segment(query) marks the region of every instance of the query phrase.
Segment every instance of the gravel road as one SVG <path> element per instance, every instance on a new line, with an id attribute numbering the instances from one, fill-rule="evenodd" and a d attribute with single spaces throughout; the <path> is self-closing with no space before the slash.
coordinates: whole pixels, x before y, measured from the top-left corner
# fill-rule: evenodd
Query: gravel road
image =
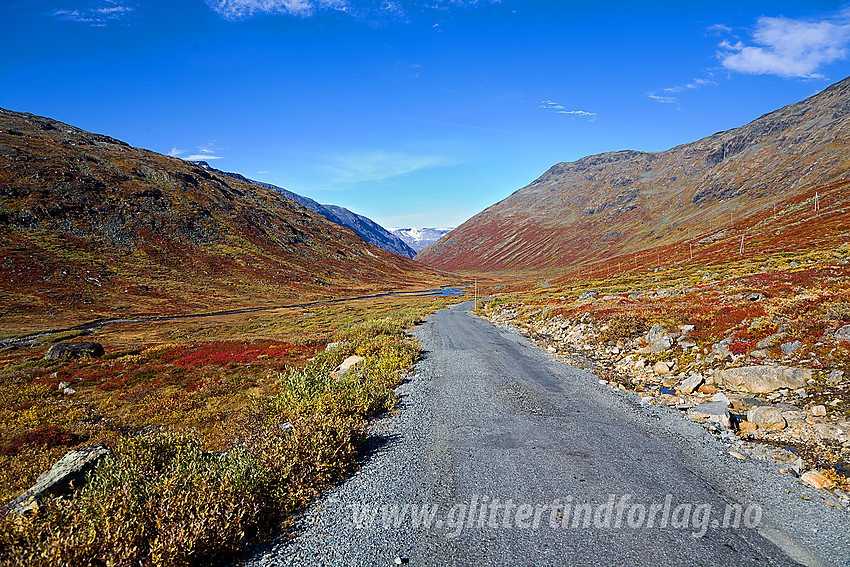
<path id="1" fill-rule="evenodd" d="M 469 302 L 436 313 L 413 332 L 427 350 L 413 377 L 399 388 L 399 412 L 375 420 L 361 467 L 354 475 L 319 498 L 277 542 L 258 548 L 239 566 L 312 565 L 367 566 L 376 565 L 850 565 L 850 525 L 846 511 L 829 507 L 822 494 L 779 472 L 779 465 L 752 460 L 740 461 L 727 454 L 731 446 L 666 407 L 642 406 L 633 394 L 611 391 L 590 374 L 561 362 L 530 344 L 525 338 L 471 315 Z"/>

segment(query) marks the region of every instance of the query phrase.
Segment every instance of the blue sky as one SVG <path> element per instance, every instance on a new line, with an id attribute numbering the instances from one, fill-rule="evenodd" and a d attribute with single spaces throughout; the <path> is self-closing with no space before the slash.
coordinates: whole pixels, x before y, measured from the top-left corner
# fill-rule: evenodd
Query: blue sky
<path id="1" fill-rule="evenodd" d="M 495 0 L 91 0 L 4 1 L 0 7 L 0 107 L 44 115 L 145 148 L 187 159 L 206 159 L 216 167 L 275 184 L 325 203 L 344 205 L 388 227 L 454 226 L 535 179 L 553 164 L 620 148 L 659 151 L 743 124 L 767 112 L 802 99 L 849 75 L 850 5 L 832 2 L 739 1 L 634 3 Z"/>

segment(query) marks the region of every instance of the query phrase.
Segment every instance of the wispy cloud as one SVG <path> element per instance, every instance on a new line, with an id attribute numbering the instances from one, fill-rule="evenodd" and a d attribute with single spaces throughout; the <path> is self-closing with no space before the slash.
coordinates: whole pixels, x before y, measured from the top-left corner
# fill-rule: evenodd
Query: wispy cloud
<path id="1" fill-rule="evenodd" d="M 561 104 L 551 100 L 540 101 L 538 105 L 539 108 L 552 111 L 557 114 L 570 115 L 580 117 L 585 117 L 594 121 L 598 114 L 583 110 L 570 110 Z"/>
<path id="2" fill-rule="evenodd" d="M 345 13 L 360 19 L 373 20 L 408 21 L 411 15 L 431 12 L 445 12 L 456 9 L 467 9 L 490 4 L 499 4 L 502 0 L 384 0 L 377 2 L 370 0 L 206 0 L 208 6 L 224 19 L 230 21 L 239 21 L 261 15 L 279 15 L 306 18 L 321 14 L 334 13 Z"/>
<path id="3" fill-rule="evenodd" d="M 135 7 L 126 4 L 125 0 L 99 0 L 84 8 L 68 9 L 56 9 L 49 13 L 49 15 L 61 20 L 87 24 L 93 26 L 100 27 L 120 21 L 135 11 Z"/>
<path id="4" fill-rule="evenodd" d="M 448 165 L 453 162 L 446 157 L 438 155 L 420 155 L 398 152 L 391 152 L 380 150 L 370 150 L 329 157 L 327 168 L 331 174 L 331 182 L 335 185 L 352 185 L 363 182 L 376 182 L 426 169 Z"/>
<path id="5" fill-rule="evenodd" d="M 784 77 L 807 78 L 824 78 L 818 70 L 823 66 L 846 57 L 846 48 L 850 40 L 850 8 L 845 8 L 839 12 L 819 20 L 809 20 L 762 16 L 757 21 L 751 38 L 748 42 L 723 40 L 719 45 L 717 56 L 723 66 L 732 71 L 750 74 L 770 74 Z"/>
<path id="6" fill-rule="evenodd" d="M 684 85 L 675 86 L 663 89 L 665 92 L 678 93 L 690 90 L 694 90 L 709 86 L 717 86 L 717 82 L 713 79 L 697 78 Z"/>
<path id="7" fill-rule="evenodd" d="M 671 104 L 679 102 L 676 97 L 672 96 L 663 95 L 659 95 L 654 92 L 648 92 L 644 94 L 652 100 L 660 103 L 667 104 Z"/>
<path id="8" fill-rule="evenodd" d="M 174 145 L 167 155 L 190 161 L 206 161 L 222 159 L 224 157 L 216 154 L 225 148 L 217 146 L 214 140 L 206 144 L 196 147 L 196 152 L 189 155 L 183 155 L 188 151 L 179 149 Z"/>

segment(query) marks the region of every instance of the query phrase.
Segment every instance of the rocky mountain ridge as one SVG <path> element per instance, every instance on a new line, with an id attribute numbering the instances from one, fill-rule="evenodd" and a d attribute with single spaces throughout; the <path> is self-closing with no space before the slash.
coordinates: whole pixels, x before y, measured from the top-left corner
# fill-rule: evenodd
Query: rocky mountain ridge
<path id="1" fill-rule="evenodd" d="M 60 324 L 133 313 L 171 314 L 291 302 L 332 294 L 337 297 L 410 286 L 441 279 L 414 262 L 363 242 L 359 237 L 272 190 L 208 171 L 193 163 L 135 148 L 113 138 L 88 132 L 48 118 L 0 109 L 0 264 L 1 324 L 36 319 L 42 329 L 48 317 Z"/>
<path id="2" fill-rule="evenodd" d="M 204 161 L 196 161 L 200 166 L 212 172 L 242 180 L 277 192 L 289 199 L 323 216 L 329 220 L 356 233 L 365 241 L 385 250 L 410 258 L 415 256 L 416 251 L 407 245 L 403 240 L 365 216 L 353 212 L 343 207 L 335 205 L 323 205 L 314 200 L 292 192 L 272 184 L 253 180 L 236 173 L 222 171 L 214 168 Z"/>
<path id="3" fill-rule="evenodd" d="M 429 228 L 401 228 L 393 229 L 392 233 L 401 239 L 417 253 L 438 241 L 441 237 L 453 230 L 453 228 Z"/>
<path id="4" fill-rule="evenodd" d="M 471 218 L 417 259 L 445 269 L 503 271 L 573 267 L 690 239 L 710 236 L 722 227 L 740 229 L 735 223 L 754 225 L 775 213 L 787 225 L 802 219 L 802 204 L 819 196 L 825 212 L 840 213 L 846 205 L 850 148 L 850 77 L 805 100 L 764 115 L 749 124 L 664 151 L 651 153 L 627 150 L 595 155 L 553 166 L 535 181 Z M 781 230 L 782 223 L 777 221 L 770 231 Z"/>

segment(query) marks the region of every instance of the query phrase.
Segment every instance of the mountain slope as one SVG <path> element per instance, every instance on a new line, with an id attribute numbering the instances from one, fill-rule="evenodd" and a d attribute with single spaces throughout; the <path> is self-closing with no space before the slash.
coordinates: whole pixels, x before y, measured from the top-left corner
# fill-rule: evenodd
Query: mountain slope
<path id="1" fill-rule="evenodd" d="M 290 302 L 319 297 L 338 296 L 428 284 L 443 277 L 410 260 L 364 243 L 359 237 L 269 189 L 209 172 L 195 164 L 133 147 L 106 136 L 92 134 L 54 120 L 0 109 L 0 326 L 8 328 L 24 319 L 67 322 L 141 312 L 171 314 Z"/>
<path id="2" fill-rule="evenodd" d="M 392 230 L 392 233 L 401 239 L 417 253 L 421 251 L 425 248 L 433 244 L 443 236 L 451 231 L 451 228 L 442 229 L 436 228 L 401 228 Z"/>
<path id="3" fill-rule="evenodd" d="M 366 241 L 382 249 L 393 252 L 412 259 L 416 252 L 402 240 L 370 219 L 337 205 L 323 205 L 311 199 L 271 184 L 249 179 L 237 173 L 226 172 L 212 168 L 207 162 L 199 161 L 197 163 L 209 171 L 242 180 L 277 192 L 335 223 L 353 231 Z"/>
<path id="4" fill-rule="evenodd" d="M 759 222 L 767 235 L 805 222 L 817 191 L 822 205 L 817 217 L 822 228 L 837 234 L 847 229 L 848 171 L 850 164 L 850 77 L 805 100 L 760 117 L 749 124 L 662 152 L 619 151 L 586 157 L 574 162 L 557 164 L 532 183 L 470 219 L 430 249 L 417 256 L 417 260 L 449 270 L 550 270 L 596 262 L 612 257 L 695 238 L 725 238 L 735 233 L 736 238 Z M 729 229 L 723 236 L 718 229 Z"/>

